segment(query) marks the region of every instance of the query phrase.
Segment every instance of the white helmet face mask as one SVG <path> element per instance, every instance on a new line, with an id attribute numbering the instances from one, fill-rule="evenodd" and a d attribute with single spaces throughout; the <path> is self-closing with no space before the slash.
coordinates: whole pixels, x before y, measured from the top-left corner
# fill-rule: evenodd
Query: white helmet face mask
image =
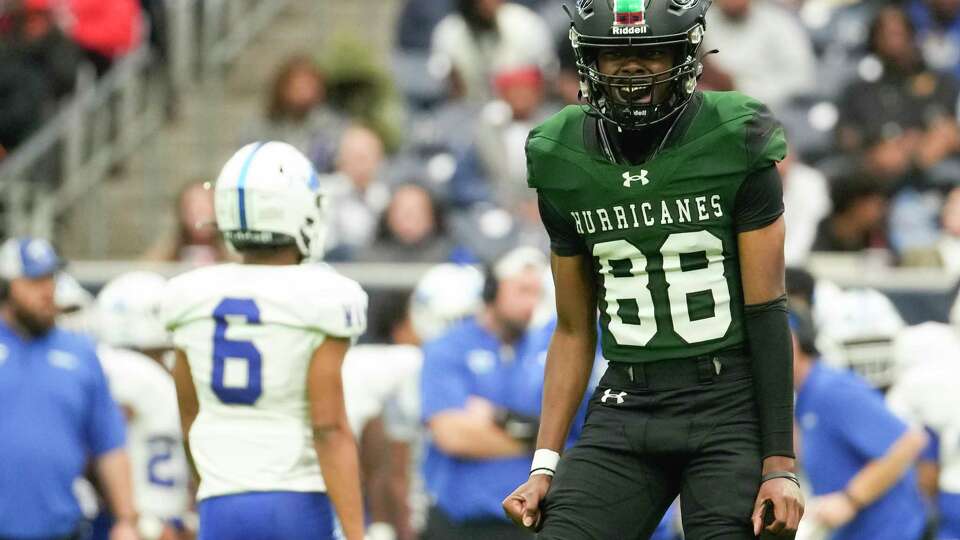
<path id="1" fill-rule="evenodd" d="M 218 227 L 234 250 L 241 246 L 261 246 L 265 247 L 295 244 L 305 260 L 314 261 L 322 260 L 327 226 L 324 197 L 320 189 L 319 178 L 309 160 L 293 146 L 280 142 L 252 143 L 240 149 L 224 166 L 216 182 L 215 204 Z"/>
<path id="2" fill-rule="evenodd" d="M 438 337 L 455 322 L 476 313 L 482 303 L 483 275 L 479 270 L 471 266 L 444 263 L 430 269 L 420 280 L 414 290 L 410 310 L 411 321 L 415 331 L 420 339 L 425 342 Z"/>
<path id="3" fill-rule="evenodd" d="M 161 306 L 166 285 L 166 279 L 160 275 L 150 272 L 132 272 L 116 278 L 107 284 L 101 291 L 96 300 L 98 319 L 98 334 L 103 342 L 115 347 L 146 350 L 167 348 L 171 346 L 161 315 Z"/>
<path id="4" fill-rule="evenodd" d="M 815 322 L 818 329 L 817 347 L 823 355 L 825 361 L 837 366 L 852 369 L 877 388 L 886 388 L 894 382 L 898 373 L 894 350 L 894 339 L 906 326 L 892 302 L 880 292 L 872 289 L 852 289 L 840 293 L 823 309 L 818 310 L 819 319 Z"/>

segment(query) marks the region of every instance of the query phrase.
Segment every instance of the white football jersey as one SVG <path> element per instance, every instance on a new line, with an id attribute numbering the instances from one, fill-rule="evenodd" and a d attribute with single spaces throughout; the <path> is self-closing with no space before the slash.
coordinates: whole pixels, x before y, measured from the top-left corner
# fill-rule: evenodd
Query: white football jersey
<path id="1" fill-rule="evenodd" d="M 422 362 L 422 352 L 416 346 L 398 345 L 361 345 L 353 348 L 347 353 L 343 368 L 344 393 L 348 417 L 355 435 L 359 436 L 369 421 L 383 414 L 388 404 L 401 402 L 403 390 L 418 379 Z M 414 420 L 419 424 L 419 419 Z"/>
<path id="2" fill-rule="evenodd" d="M 922 347 L 912 348 L 916 356 L 886 396 L 892 409 L 906 420 L 929 428 L 937 434 L 939 440 L 940 490 L 949 493 L 960 493 L 960 394 L 957 390 L 957 383 L 960 379 L 960 339 L 945 333 L 939 339 L 935 339 L 932 333 L 928 331 L 919 335 L 927 337 Z M 909 328 L 920 334 L 925 325 Z M 901 339 L 897 341 L 908 343 L 913 340 Z"/>
<path id="3" fill-rule="evenodd" d="M 148 357 L 133 351 L 100 345 L 98 355 L 108 380 L 114 400 L 132 414 L 127 421 L 127 449 L 131 463 L 135 502 L 139 514 L 164 521 L 183 516 L 188 508 L 188 465 L 184 454 L 176 391 L 172 377 L 165 369 Z"/>
<path id="4" fill-rule="evenodd" d="M 175 346 L 186 353 L 199 400 L 199 413 L 189 433 L 191 453 L 201 477 L 198 499 L 235 493 L 259 491 L 326 491 L 313 443 L 306 379 L 311 357 L 327 336 L 355 339 L 365 331 L 367 296 L 358 284 L 323 264 L 272 266 L 229 264 L 195 270 L 170 281 L 163 309 L 165 322 L 172 332 Z"/>

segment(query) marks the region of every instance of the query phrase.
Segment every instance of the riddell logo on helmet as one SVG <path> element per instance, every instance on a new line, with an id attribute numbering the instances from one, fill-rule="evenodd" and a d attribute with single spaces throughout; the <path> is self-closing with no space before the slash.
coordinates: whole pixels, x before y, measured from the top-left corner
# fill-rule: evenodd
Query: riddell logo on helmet
<path id="1" fill-rule="evenodd" d="M 645 26 L 612 26 L 612 35 L 633 35 L 644 34 L 648 32 L 648 27 L 644 25 Z"/>

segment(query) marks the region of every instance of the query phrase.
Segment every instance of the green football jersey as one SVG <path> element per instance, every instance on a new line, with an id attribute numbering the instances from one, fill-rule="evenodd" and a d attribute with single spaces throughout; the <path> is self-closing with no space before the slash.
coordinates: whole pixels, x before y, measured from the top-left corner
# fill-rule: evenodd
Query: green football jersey
<path id="1" fill-rule="evenodd" d="M 743 300 L 737 242 L 737 233 L 769 225 L 782 213 L 782 193 L 778 184 L 774 194 L 757 198 L 743 191 L 756 191 L 747 179 L 766 171 L 786 156 L 786 143 L 782 127 L 760 103 L 737 92 L 705 92 L 696 94 L 667 144 L 647 162 L 633 166 L 613 163 L 589 140 L 597 125 L 582 106 L 569 106 L 532 131 L 527 144 L 529 186 L 537 189 L 541 207 L 554 249 L 560 255 L 584 254 L 591 256 L 598 290 L 603 355 L 610 361 L 645 362 L 707 354 L 744 345 Z M 563 249 L 564 241 L 577 249 Z M 557 230 L 567 238 L 560 243 Z"/>

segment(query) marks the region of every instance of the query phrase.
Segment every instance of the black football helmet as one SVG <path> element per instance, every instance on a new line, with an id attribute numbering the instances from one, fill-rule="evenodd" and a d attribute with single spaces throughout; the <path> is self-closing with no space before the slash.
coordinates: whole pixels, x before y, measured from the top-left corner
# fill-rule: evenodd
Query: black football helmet
<path id="1" fill-rule="evenodd" d="M 702 67 L 699 51 L 706 27 L 705 16 L 712 0 L 565 0 L 564 9 L 571 18 L 570 39 L 577 61 L 582 97 L 599 116 L 625 130 L 634 130 L 661 122 L 674 116 L 693 96 Z M 674 67 L 661 73 L 636 75 L 604 75 L 599 71 L 597 61 L 600 50 L 613 47 L 635 48 L 653 47 L 666 49 L 674 54 Z M 668 85 L 667 98 L 656 104 L 650 97 L 658 85 Z"/>

